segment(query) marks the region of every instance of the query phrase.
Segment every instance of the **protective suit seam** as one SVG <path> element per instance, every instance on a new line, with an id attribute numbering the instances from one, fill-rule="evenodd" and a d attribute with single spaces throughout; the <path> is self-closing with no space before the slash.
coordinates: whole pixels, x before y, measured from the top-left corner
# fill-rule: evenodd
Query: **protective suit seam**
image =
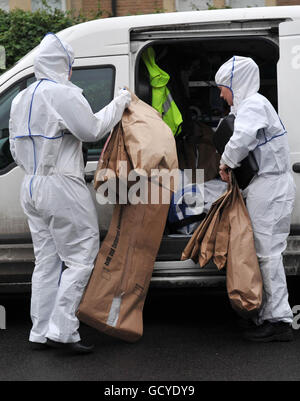
<path id="1" fill-rule="evenodd" d="M 232 87 L 232 84 L 234 72 L 235 64 L 234 66 L 235 60 L 235 56 L 233 56 L 233 62 L 231 74 L 230 83 L 230 88 L 232 92 L 233 95 Z"/>
<path id="2" fill-rule="evenodd" d="M 264 143 L 257 145 L 257 148 L 266 144 L 274 139 L 282 136 L 286 134 L 288 132 L 286 131 L 281 134 L 277 135 L 276 135 L 272 137 L 269 139 L 268 140 L 265 136 L 266 139 Z"/>
<path id="3" fill-rule="evenodd" d="M 70 72 L 72 67 L 71 58 L 68 52 L 63 44 L 56 34 L 52 33 L 53 32 L 49 32 L 44 36 L 52 35 L 57 39 L 67 55 L 69 63 L 69 74 Z"/>

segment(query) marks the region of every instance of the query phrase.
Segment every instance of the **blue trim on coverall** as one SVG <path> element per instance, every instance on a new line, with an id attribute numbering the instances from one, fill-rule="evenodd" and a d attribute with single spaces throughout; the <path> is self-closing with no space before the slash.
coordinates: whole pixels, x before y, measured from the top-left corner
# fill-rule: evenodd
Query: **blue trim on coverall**
<path id="1" fill-rule="evenodd" d="M 34 137 L 39 136 L 43 136 L 41 135 L 32 135 L 30 126 L 32 110 L 33 102 L 35 93 L 39 85 L 44 81 L 48 81 L 56 83 L 56 82 L 50 79 L 44 78 L 39 81 L 34 90 L 32 95 L 29 112 L 28 125 L 28 129 L 29 133 L 28 136 L 29 136 L 31 140 L 33 145 L 34 161 L 34 172 L 29 184 L 30 196 L 32 199 L 32 183 L 34 176 L 35 176 L 37 167 L 36 162 L 36 149 L 34 139 Z M 52 139 L 57 139 L 57 137 L 56 137 Z M 45 138 L 50 139 L 50 138 L 45 137 Z M 23 136 L 26 137 L 26 136 L 27 135 Z"/>
<path id="2" fill-rule="evenodd" d="M 57 35 L 52 32 L 48 32 L 45 36 L 45 37 L 49 35 L 53 35 L 60 43 L 66 53 L 68 57 L 69 63 L 69 75 L 72 67 L 71 59 L 70 56 L 68 52 L 61 41 Z"/>

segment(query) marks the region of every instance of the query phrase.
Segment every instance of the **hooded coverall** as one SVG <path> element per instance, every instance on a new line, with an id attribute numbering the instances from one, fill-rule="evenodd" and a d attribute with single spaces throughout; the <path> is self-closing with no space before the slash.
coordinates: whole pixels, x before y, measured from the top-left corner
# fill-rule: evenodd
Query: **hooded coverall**
<path id="1" fill-rule="evenodd" d="M 12 156 L 18 165 L 26 172 L 21 189 L 21 203 L 28 220 L 33 242 L 35 257 L 35 267 L 32 279 L 31 317 L 33 324 L 29 340 L 33 342 L 44 343 L 49 339 L 67 344 L 80 341 L 79 322 L 75 315 L 85 287 L 91 274 L 99 247 L 99 231 L 95 207 L 90 193 L 84 181 L 84 166 L 82 152 L 82 141 L 90 142 L 97 141 L 110 131 L 120 120 L 124 110 L 130 103 L 130 93 L 125 90 L 103 109 L 94 115 L 81 90 L 68 80 L 74 58 L 72 48 L 53 34 L 47 34 L 40 44 L 34 62 L 34 68 L 37 81 L 21 92 L 15 97 L 12 103 L 10 119 L 10 144 Z M 62 271 L 63 262 L 67 268 Z"/>
<path id="2" fill-rule="evenodd" d="M 236 116 L 233 135 L 227 144 L 221 159 L 221 164 L 225 164 L 231 168 L 237 168 L 249 152 L 253 151 L 260 170 L 243 192 L 253 228 L 256 251 L 263 279 L 263 303 L 256 322 L 261 325 L 265 320 L 273 323 L 280 322 L 292 323 L 293 315 L 288 300 L 288 294 L 285 273 L 282 258 L 282 254 L 286 247 L 290 228 L 291 215 L 295 197 L 295 186 L 291 171 L 287 133 L 284 126 L 272 105 L 265 97 L 258 93 L 260 82 L 259 69 L 257 65 L 251 58 L 235 56 L 220 67 L 215 78 L 216 85 L 228 87 L 232 91 L 233 99 L 232 111 Z"/>

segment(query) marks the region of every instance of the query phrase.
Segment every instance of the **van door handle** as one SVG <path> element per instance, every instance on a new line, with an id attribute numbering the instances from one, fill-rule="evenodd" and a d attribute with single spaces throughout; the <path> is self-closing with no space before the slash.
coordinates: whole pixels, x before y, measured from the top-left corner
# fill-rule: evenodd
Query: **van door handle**
<path id="1" fill-rule="evenodd" d="M 296 173 L 300 173 L 300 163 L 294 163 L 292 167 L 293 171 Z"/>

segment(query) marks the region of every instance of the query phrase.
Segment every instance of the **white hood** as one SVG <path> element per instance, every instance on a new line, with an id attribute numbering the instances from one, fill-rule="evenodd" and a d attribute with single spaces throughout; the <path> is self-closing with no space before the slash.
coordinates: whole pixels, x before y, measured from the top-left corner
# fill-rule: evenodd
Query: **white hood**
<path id="1" fill-rule="evenodd" d="M 233 105 L 231 110 L 235 115 L 239 106 L 244 99 L 258 92 L 260 85 L 260 80 L 259 69 L 256 63 L 251 58 L 239 56 L 234 56 L 223 64 L 216 73 L 215 79 L 216 85 L 228 87 L 233 92 Z"/>
<path id="2" fill-rule="evenodd" d="M 50 79 L 62 84 L 68 84 L 69 82 L 68 78 L 74 59 L 74 53 L 72 47 L 58 38 L 55 34 L 49 33 L 44 37 L 39 46 L 34 62 L 34 69 L 37 80 L 45 79 Z"/>

